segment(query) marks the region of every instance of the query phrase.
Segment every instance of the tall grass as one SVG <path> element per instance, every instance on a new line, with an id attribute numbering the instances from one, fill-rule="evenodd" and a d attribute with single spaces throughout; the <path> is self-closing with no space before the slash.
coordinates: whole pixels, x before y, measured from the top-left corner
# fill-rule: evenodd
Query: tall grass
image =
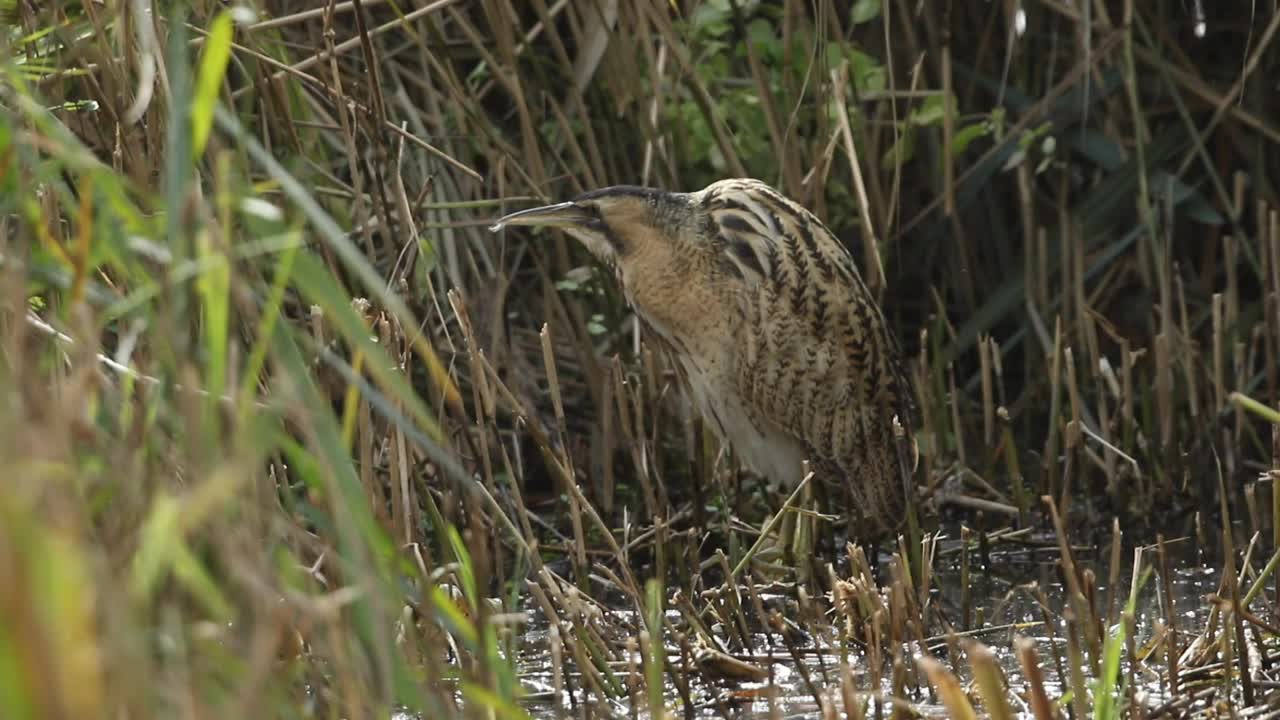
<path id="1" fill-rule="evenodd" d="M 157 26 L 167 37 L 142 63 L 156 66 L 155 96 L 140 100 L 143 125 L 120 118 L 114 144 L 92 149 L 68 129 L 114 111 L 99 105 L 51 113 L 40 86 L 50 69 L 32 69 L 69 51 L 58 41 L 104 19 L 87 6 L 78 21 L 12 40 L 30 53 L 5 59 L 6 106 L 0 136 L 4 184 L 4 438 L 5 492 L 0 493 L 0 579 L 5 610 L 0 646 L 5 678 L 0 703 L 4 717 L 385 716 L 399 707 L 437 717 L 453 716 L 461 699 L 507 717 L 523 715 L 513 674 L 483 594 L 493 568 L 444 521 L 423 522 L 419 499 L 432 510 L 431 487 L 460 492 L 472 502 L 483 493 L 457 460 L 426 396 L 411 386 L 411 369 L 433 368 L 441 390 L 457 395 L 413 314 L 312 190 L 316 168 L 299 159 L 280 162 L 224 103 L 237 10 L 214 12 L 200 52 L 192 54 L 181 12 Z M 389 467 L 399 472 L 389 511 L 381 485 Z M 116 60 L 103 57 L 102 75 L 126 71 Z M 322 148 L 315 135 L 293 139 Z"/>
<path id="2" fill-rule="evenodd" d="M 1253 659 L 1272 655 L 1280 442 L 1275 432 L 1280 341 L 1280 228 L 1273 182 L 1280 160 L 1270 87 L 1280 16 L 1210 7 L 1203 42 L 1184 3 L 476 2 L 211 3 L 67 2 L 0 6 L 0 399 L 0 717 L 15 717 L 519 717 L 529 714 L 729 712 L 723 685 L 752 684 L 767 710 L 780 708 L 772 670 L 786 663 L 824 716 L 860 717 L 942 706 L 950 714 L 1102 717 L 1266 704 L 1269 679 Z M 921 411 L 923 530 L 881 554 L 814 551 L 835 519 L 814 514 L 808 492 L 788 496 L 751 479 L 684 408 L 662 358 L 649 351 L 616 287 L 562 236 L 490 236 L 487 221 L 515 205 L 624 181 L 687 189 L 740 173 L 760 176 L 815 210 L 850 246 L 908 349 Z M 1053 554 L 1059 595 L 1021 587 L 1043 613 L 1039 630 L 968 586 L 993 572 L 992 551 L 1022 544 Z M 1150 530 L 1188 537 L 1222 582 L 1194 628 L 1179 623 L 1165 542 Z M 1160 597 L 1154 623 L 1140 614 L 1139 591 Z M 1082 542 L 1110 548 L 1103 562 L 1083 561 Z M 533 647 L 539 677 L 521 673 L 516 660 Z"/>

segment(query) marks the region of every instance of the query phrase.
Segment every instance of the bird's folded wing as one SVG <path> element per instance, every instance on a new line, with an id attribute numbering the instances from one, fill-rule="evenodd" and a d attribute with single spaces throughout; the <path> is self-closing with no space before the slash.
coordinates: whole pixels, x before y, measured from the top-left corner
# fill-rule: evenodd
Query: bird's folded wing
<path id="1" fill-rule="evenodd" d="M 762 415 L 769 418 L 806 448 L 812 468 L 823 481 L 847 488 L 864 521 L 883 530 L 894 530 L 903 518 L 904 491 L 898 462 L 893 420 L 897 414 L 904 427 L 908 427 L 906 385 L 900 369 L 897 349 L 876 309 L 850 291 L 843 292 L 843 302 L 832 302 L 820 323 L 812 321 L 812 315 L 792 312 L 787 299 L 762 287 L 754 322 L 744 324 L 744 342 L 738 376 L 744 398 Z"/>

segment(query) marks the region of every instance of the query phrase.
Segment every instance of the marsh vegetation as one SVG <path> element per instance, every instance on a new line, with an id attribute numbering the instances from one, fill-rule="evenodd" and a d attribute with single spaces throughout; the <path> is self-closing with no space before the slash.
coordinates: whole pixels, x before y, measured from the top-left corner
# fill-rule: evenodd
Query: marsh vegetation
<path id="1" fill-rule="evenodd" d="M 152 3 L 0 1 L 0 718 L 771 717 L 1280 717 L 1280 492 L 1280 132 L 1278 12 L 1270 3 L 794 1 L 388 0 Z M 662 356 L 650 350 L 611 278 L 563 235 L 487 231 L 502 212 L 619 182 L 690 190 L 727 176 L 761 177 L 818 214 L 850 248 L 908 354 L 919 410 L 921 525 L 873 550 L 830 542 L 840 518 L 818 513 L 811 493 L 785 491 L 745 472 L 687 410 Z"/>

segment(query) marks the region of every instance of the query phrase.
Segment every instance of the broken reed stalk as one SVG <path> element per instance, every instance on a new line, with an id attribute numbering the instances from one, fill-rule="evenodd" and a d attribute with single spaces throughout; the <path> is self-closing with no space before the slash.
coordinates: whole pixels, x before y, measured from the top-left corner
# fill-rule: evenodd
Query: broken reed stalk
<path id="1" fill-rule="evenodd" d="M 544 368 L 551 396 L 561 461 L 566 471 L 562 479 L 564 483 L 576 485 L 577 481 L 571 453 L 568 449 L 568 434 L 564 406 L 553 348 L 550 326 L 544 323 L 539 334 Z M 564 491 L 569 500 L 570 518 L 574 541 L 573 565 L 578 584 L 585 587 L 588 583 L 585 533 L 583 529 L 582 514 L 578 499 L 578 493 L 570 491 L 566 486 Z"/>
<path id="2" fill-rule="evenodd" d="M 1072 470 L 1077 455 L 1082 453 L 1081 436 L 1083 427 L 1082 406 L 1075 369 L 1074 354 L 1070 345 L 1064 348 L 1064 369 L 1066 376 L 1071 419 L 1067 424 L 1065 453 L 1066 458 L 1061 489 L 1061 507 L 1064 514 L 1070 514 Z"/>
<path id="3" fill-rule="evenodd" d="M 1267 396 L 1273 406 L 1280 401 L 1280 381 L 1276 364 L 1280 359 L 1280 210 L 1268 209 L 1266 215 L 1267 220 L 1265 233 L 1260 239 L 1267 250 L 1271 271 L 1263 281 L 1264 292 L 1263 299 L 1265 306 L 1264 314 L 1271 332 L 1263 331 L 1267 340 L 1265 349 L 1266 355 L 1264 366 L 1267 370 Z"/>
<path id="4" fill-rule="evenodd" d="M 1086 686 L 1086 667 L 1085 651 L 1081 648 L 1080 630 L 1081 620 L 1070 607 L 1063 611 L 1067 644 L 1067 666 L 1071 699 L 1071 716 L 1080 720 L 1087 718 L 1088 701 Z"/>
<path id="5" fill-rule="evenodd" d="M 1014 639 L 1014 649 L 1024 676 L 1028 682 L 1029 703 L 1033 714 L 1036 720 L 1057 720 L 1053 702 L 1049 698 L 1046 692 L 1038 655 L 1034 641 L 1029 638 L 1019 636 Z"/>
<path id="6" fill-rule="evenodd" d="M 961 398 L 957 389 L 954 365 L 948 363 L 946 368 L 949 385 L 949 391 L 948 396 L 951 415 L 952 436 L 954 447 L 960 465 L 967 465 L 964 426 L 960 409 Z"/>
<path id="7" fill-rule="evenodd" d="M 965 653 L 968 658 L 985 709 L 993 720 L 1013 720 L 1014 714 L 1008 703 L 1004 678 L 998 661 L 994 653 L 985 644 L 971 640 L 965 643 Z"/>
<path id="8" fill-rule="evenodd" d="M 961 546 L 960 573 L 961 613 L 961 628 L 966 631 L 971 629 L 970 560 L 971 530 L 966 526 L 961 526 L 960 534 Z"/>
<path id="9" fill-rule="evenodd" d="M 1057 537 L 1062 573 L 1066 583 L 1069 607 L 1073 610 L 1075 617 L 1082 621 L 1085 629 L 1086 644 L 1095 663 L 1099 656 L 1100 641 L 1096 633 L 1097 623 L 1091 614 L 1089 605 L 1086 599 L 1063 520 L 1056 504 L 1051 497 L 1045 496 L 1042 500 L 1048 507 Z"/>
<path id="10" fill-rule="evenodd" d="M 980 336 L 978 340 L 979 357 L 980 361 L 981 393 L 983 413 L 983 440 L 989 454 L 994 448 L 996 424 L 993 379 L 993 361 L 991 357 L 991 349 L 986 336 Z"/>
<path id="11" fill-rule="evenodd" d="M 1013 436 L 1011 419 L 1009 413 L 1005 407 L 1001 406 L 997 412 L 1000 422 L 1002 437 L 1001 443 L 1006 463 L 1006 471 L 1010 479 L 1014 503 L 1018 511 L 1018 528 L 1027 527 L 1030 501 L 1029 494 L 1026 489 L 1019 456 L 1019 449 Z"/>
<path id="12" fill-rule="evenodd" d="M 1112 540 L 1109 566 L 1110 570 L 1108 578 L 1108 597 L 1105 617 L 1107 628 L 1115 625 L 1116 619 L 1114 614 L 1118 598 L 1121 564 L 1122 539 L 1123 535 L 1118 518 L 1113 518 L 1112 527 Z"/>
<path id="13" fill-rule="evenodd" d="M 1165 541 L 1162 533 L 1157 533 L 1157 555 L 1163 587 L 1163 597 L 1166 605 L 1164 613 L 1167 637 L 1164 643 L 1166 651 L 1170 689 L 1170 694 L 1176 696 L 1180 688 L 1178 661 L 1181 651 L 1178 639 L 1177 612 Z"/>
<path id="14" fill-rule="evenodd" d="M 931 684 L 935 689 L 947 710 L 949 717 L 955 720 L 976 720 L 977 715 L 961 687 L 958 678 L 940 662 L 929 656 L 921 656 L 917 661 L 928 677 Z"/>
<path id="15" fill-rule="evenodd" d="M 1060 365 L 1062 354 L 1062 338 L 1061 319 L 1057 318 L 1055 322 L 1052 353 L 1050 360 L 1049 380 L 1050 384 L 1050 397 L 1049 418 L 1045 448 L 1042 460 L 1045 471 L 1041 483 L 1041 495 L 1057 496 L 1057 478 L 1058 460 L 1061 384 L 1062 374 Z"/>
<path id="16" fill-rule="evenodd" d="M 1244 628 L 1244 609 L 1242 605 L 1236 566 L 1234 539 L 1231 526 L 1225 482 L 1220 469 L 1218 477 L 1222 510 L 1222 525 L 1223 551 L 1226 564 L 1223 575 L 1226 584 L 1231 611 L 1230 615 L 1233 626 L 1236 658 L 1239 664 L 1239 676 L 1243 698 L 1246 707 L 1254 705 L 1253 679 L 1250 672 L 1248 646 Z"/>

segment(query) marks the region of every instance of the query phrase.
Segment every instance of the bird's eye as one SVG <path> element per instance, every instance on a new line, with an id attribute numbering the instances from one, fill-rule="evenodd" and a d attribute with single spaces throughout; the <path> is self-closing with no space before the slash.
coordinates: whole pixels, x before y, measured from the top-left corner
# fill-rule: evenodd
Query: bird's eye
<path id="1" fill-rule="evenodd" d="M 605 225 L 602 212 L 597 204 L 593 203 L 581 205 L 585 211 L 590 215 L 590 219 L 584 224 L 588 227 L 596 229 L 602 229 Z"/>

